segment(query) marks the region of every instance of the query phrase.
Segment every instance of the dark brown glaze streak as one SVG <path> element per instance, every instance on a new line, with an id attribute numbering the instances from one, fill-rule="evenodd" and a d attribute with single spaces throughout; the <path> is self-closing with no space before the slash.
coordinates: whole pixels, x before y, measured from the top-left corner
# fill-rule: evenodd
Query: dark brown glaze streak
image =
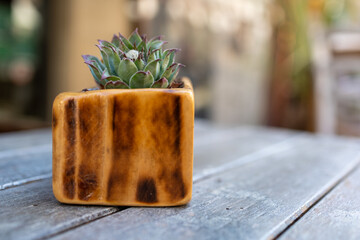
<path id="1" fill-rule="evenodd" d="M 57 181 L 59 179 L 57 178 L 58 162 L 59 162 L 57 148 L 57 136 L 56 136 L 59 131 L 57 128 L 57 122 L 58 124 L 57 115 L 55 108 L 53 108 L 52 113 L 52 132 L 53 136 L 52 139 L 53 149 L 52 153 L 53 159 L 53 180 Z"/>
<path id="2" fill-rule="evenodd" d="M 164 189 L 168 194 L 169 198 L 173 201 L 181 200 L 186 195 L 186 191 L 182 174 L 182 154 L 181 150 L 182 122 L 181 110 L 182 106 L 181 102 L 182 100 L 180 95 L 165 93 L 162 99 L 163 99 L 162 104 L 160 104 L 153 109 L 152 121 L 155 127 L 151 135 L 151 142 L 148 144 L 152 144 L 154 149 L 158 149 L 159 145 L 168 154 L 165 160 L 164 156 L 159 156 L 159 158 L 153 160 L 161 164 L 161 168 L 158 173 L 157 179 L 164 184 Z"/>
<path id="3" fill-rule="evenodd" d="M 176 163 L 175 168 L 172 174 L 172 178 L 174 183 L 172 190 L 171 188 L 172 195 L 176 199 L 181 199 L 185 197 L 186 192 L 185 185 L 183 180 L 182 171 L 181 139 L 182 135 L 182 125 L 181 106 L 182 108 L 181 99 L 182 101 L 181 96 L 176 96 L 173 102 L 174 104 L 173 109 L 173 123 L 174 121 L 173 135 L 175 138 L 173 145 L 173 155 L 176 160 Z"/>
<path id="4" fill-rule="evenodd" d="M 99 98 L 95 99 L 92 101 L 78 101 L 79 117 L 79 138 L 81 139 L 80 144 L 80 162 L 77 185 L 78 189 L 78 199 L 83 200 L 98 199 L 100 192 L 98 183 L 101 172 L 101 162 L 104 156 L 103 153 L 104 149 L 103 144 L 104 140 L 102 128 L 104 120 L 104 116 L 102 115 L 103 107 Z"/>
<path id="5" fill-rule="evenodd" d="M 75 194 L 75 161 L 76 155 L 75 151 L 76 133 L 76 104 L 74 98 L 67 101 L 65 108 L 65 123 L 64 130 L 66 138 L 65 143 L 65 171 L 63 175 L 63 187 L 64 195 L 70 199 L 73 199 Z"/>
<path id="6" fill-rule="evenodd" d="M 113 156 L 109 179 L 108 178 L 107 200 L 111 201 L 119 198 L 123 194 L 126 189 L 131 161 L 131 157 L 136 151 L 136 133 L 135 135 L 137 104 L 137 97 L 130 97 L 114 98 L 113 115 Z"/>
<path id="7" fill-rule="evenodd" d="M 137 186 L 136 198 L 139 202 L 150 203 L 154 203 L 158 202 L 157 195 L 156 185 L 154 179 L 149 177 L 141 179 L 140 179 Z"/>
<path id="8" fill-rule="evenodd" d="M 58 123 L 57 116 L 57 115 L 54 109 L 53 108 L 52 115 L 52 126 L 54 130 L 57 126 L 57 121 Z"/>

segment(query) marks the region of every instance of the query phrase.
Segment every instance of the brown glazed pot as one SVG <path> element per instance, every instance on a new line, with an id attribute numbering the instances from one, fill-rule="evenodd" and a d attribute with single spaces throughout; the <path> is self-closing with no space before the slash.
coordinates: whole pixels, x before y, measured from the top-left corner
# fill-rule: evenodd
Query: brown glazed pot
<path id="1" fill-rule="evenodd" d="M 99 90 L 77 93 L 62 93 L 57 96 L 53 104 L 53 191 L 57 200 L 63 203 L 80 204 L 143 206 L 172 206 L 185 204 L 190 201 L 192 193 L 193 145 L 194 111 L 194 98 L 192 85 L 189 79 L 183 79 L 185 87 L 174 89 L 126 89 Z"/>

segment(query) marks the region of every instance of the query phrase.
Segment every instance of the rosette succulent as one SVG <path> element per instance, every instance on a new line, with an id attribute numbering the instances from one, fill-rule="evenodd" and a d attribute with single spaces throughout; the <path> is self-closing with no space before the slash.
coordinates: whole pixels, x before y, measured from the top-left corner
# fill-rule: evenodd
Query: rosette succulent
<path id="1" fill-rule="evenodd" d="M 102 60 L 100 60 L 96 57 L 91 55 L 84 55 L 82 56 L 89 68 L 96 82 L 101 89 L 109 89 L 148 88 L 165 88 L 178 86 L 175 81 L 180 69 L 183 65 L 175 62 L 175 56 L 179 49 L 170 49 L 162 50 L 162 46 L 168 42 L 161 40 L 161 36 L 147 40 L 146 36 L 140 36 L 137 29 L 127 38 L 121 35 L 114 35 L 111 42 L 100 40 L 98 45 L 96 45 L 99 49 L 101 54 Z"/>

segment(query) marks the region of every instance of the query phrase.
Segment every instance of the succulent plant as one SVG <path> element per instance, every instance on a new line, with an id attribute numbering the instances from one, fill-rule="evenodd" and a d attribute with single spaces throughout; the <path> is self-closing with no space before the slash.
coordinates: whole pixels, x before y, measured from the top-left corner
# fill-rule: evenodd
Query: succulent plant
<path id="1" fill-rule="evenodd" d="M 128 39 L 121 35 L 114 35 L 111 42 L 100 40 L 98 45 L 96 45 L 99 49 L 101 54 L 102 60 L 100 60 L 96 57 L 91 55 L 84 55 L 82 56 L 89 68 L 96 82 L 101 89 L 106 89 L 149 88 L 155 88 L 178 87 L 175 81 L 180 69 L 183 65 L 175 62 L 175 56 L 179 49 L 170 49 L 162 50 L 162 46 L 168 42 L 161 40 L 161 36 L 147 40 L 146 36 L 140 36 L 137 28 Z"/>

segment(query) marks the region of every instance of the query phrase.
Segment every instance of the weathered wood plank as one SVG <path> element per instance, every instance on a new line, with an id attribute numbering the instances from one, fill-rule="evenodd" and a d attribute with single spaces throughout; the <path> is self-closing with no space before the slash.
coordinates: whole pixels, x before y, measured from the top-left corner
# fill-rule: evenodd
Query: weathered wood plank
<path id="1" fill-rule="evenodd" d="M 126 239 L 136 239 L 144 236 L 148 239 L 249 239 L 272 238 L 283 230 L 320 198 L 340 179 L 354 168 L 359 162 L 359 148 L 355 148 L 353 144 L 349 144 L 332 139 L 305 136 L 305 137 L 291 141 L 292 148 L 258 160 L 242 166 L 233 168 L 217 175 L 194 184 L 194 193 L 193 200 L 186 206 L 175 208 L 129 208 L 59 235 L 54 239 L 69 239 L 79 236 L 88 239 L 115 239 L 119 237 Z"/>
<path id="2" fill-rule="evenodd" d="M 46 129 L 31 130 L 9 133 L 4 133 L 0 134 L 0 160 L 4 153 L 11 151 L 15 149 L 28 149 L 32 147 L 33 146 L 38 146 L 47 145 L 51 144 L 51 130 L 46 128 Z"/>
<path id="3" fill-rule="evenodd" d="M 46 179 L 38 182 L 0 191 L 0 239 L 39 239 L 63 231 L 72 227 L 77 226 L 97 218 L 105 216 L 119 210 L 120 208 L 110 207 L 63 205 L 57 202 L 52 193 L 51 178 Z"/>
<path id="4" fill-rule="evenodd" d="M 42 153 L 32 154 L 24 156 L 9 157 L 0 159 L 0 190 L 20 185 L 26 183 L 38 180 L 51 177 L 51 158 L 52 160 L 51 152 L 44 152 Z"/>
<path id="5" fill-rule="evenodd" d="M 38 130 L 34 130 L 11 133 L 0 134 L 0 190 L 38 180 L 50 177 L 51 176 L 52 150 L 51 129 L 42 129 Z M 196 137 L 201 141 L 201 136 L 206 135 L 213 136 L 211 135 L 224 131 L 223 127 L 212 126 L 211 124 L 204 121 L 200 121 L 194 131 Z"/>
<path id="6" fill-rule="evenodd" d="M 194 181 L 217 172 L 221 169 L 234 167 L 236 165 L 243 164 L 250 161 L 282 151 L 289 147 L 288 143 L 290 139 L 298 137 L 304 133 L 277 129 L 253 127 L 240 127 L 238 128 L 234 128 L 226 129 L 216 134 L 205 136 L 201 139 L 195 139 L 194 154 Z"/>
<path id="7" fill-rule="evenodd" d="M 334 189 L 312 208 L 299 220 L 282 235 L 281 235 L 280 239 L 342 239 L 355 240 L 360 239 L 360 169 L 358 169 L 343 181 Z"/>
<path id="8" fill-rule="evenodd" d="M 42 129 L 22 131 L 9 133 L 4 133 L 0 134 L 0 159 L 6 158 L 14 156 L 25 156 L 31 154 L 36 154 L 44 152 L 51 152 L 52 139 L 51 136 L 51 129 L 47 128 L 46 129 Z M 215 131 L 221 131 L 226 127 L 215 126 L 208 122 L 201 120 L 196 122 L 196 126 L 194 130 L 195 136 L 200 137 L 198 136 L 206 135 Z"/>
<path id="9" fill-rule="evenodd" d="M 0 206 L 2 202 L 12 202 L 12 205 L 8 205 L 4 209 L 1 205 L 0 212 L 0 225 L 7 225 L 0 232 L 0 239 L 4 238 L 25 238 L 44 237 L 58 233 L 70 228 L 74 227 L 102 216 L 102 214 L 108 214 L 110 208 L 86 208 L 86 218 L 83 217 L 82 206 L 70 208 L 66 205 L 62 205 L 56 202 L 52 194 L 51 187 L 49 178 L 37 182 L 0 191 Z M 198 158 L 195 152 L 195 159 L 202 157 L 209 159 L 212 157 L 203 153 L 210 149 L 216 148 L 220 152 L 223 146 L 219 145 L 219 141 L 227 141 L 229 145 L 233 145 L 232 150 L 236 151 L 239 146 L 242 151 L 238 151 L 235 161 L 241 164 L 241 156 L 245 157 L 249 160 L 247 156 L 266 147 L 272 146 L 276 142 L 283 141 L 293 135 L 293 132 L 255 129 L 240 128 L 235 131 L 219 132 L 218 137 L 209 135 L 209 139 L 214 138 L 214 140 L 210 140 L 204 145 L 199 144 L 197 148 L 201 156 Z M 199 173 L 201 167 L 205 168 L 210 166 L 212 170 L 223 163 L 215 158 L 212 159 L 215 161 L 207 165 L 208 161 L 200 161 L 204 164 L 199 164 L 193 169 Z M 227 147 L 222 156 L 226 159 L 230 159 L 226 154 L 233 154 Z M 199 181 L 207 176 L 202 172 L 202 176 L 196 177 Z M 33 204 L 38 204 L 36 210 L 28 207 Z M 49 217 L 49 209 L 56 209 L 51 212 L 51 217 Z M 232 135 L 237 134 L 240 141 Z M 259 139 L 259 143 L 255 144 L 256 148 L 253 145 Z M 227 170 L 221 167 L 220 171 Z M 31 221 L 28 219 L 36 219 L 36 221 Z M 22 203 L 27 200 L 27 205 Z M 31 231 L 31 236 L 26 234 Z M 21 217 L 9 217 L 13 215 Z M 255 161 L 260 158 L 254 158 Z M 16 226 L 23 226 L 21 228 Z"/>
<path id="10" fill-rule="evenodd" d="M 237 128 L 226 128 L 214 126 L 209 128 L 206 132 L 200 133 L 195 130 L 194 149 L 194 170 L 195 180 L 205 174 L 206 176 L 213 169 L 227 161 L 234 160 L 239 157 L 255 152 L 264 147 L 271 146 L 287 139 L 292 136 L 297 134 L 290 131 L 283 131 L 260 128 L 241 127 Z M 21 150 L 12 149 L 12 154 L 7 154 L 8 156 L 1 157 L 2 152 L 0 152 L 0 190 L 20 185 L 29 182 L 46 178 L 51 176 L 52 157 L 51 154 L 51 145 L 43 145 L 39 146 L 34 146 L 28 149 L 28 151 L 23 151 L 24 146 Z M 48 138 L 50 133 L 45 131 L 44 135 L 40 135 L 44 138 Z M 18 134 L 20 141 L 22 135 Z M 201 124 L 196 125 L 201 127 Z M 38 138 L 37 135 L 33 138 Z M 210 151 L 212 154 L 207 153 Z"/>

